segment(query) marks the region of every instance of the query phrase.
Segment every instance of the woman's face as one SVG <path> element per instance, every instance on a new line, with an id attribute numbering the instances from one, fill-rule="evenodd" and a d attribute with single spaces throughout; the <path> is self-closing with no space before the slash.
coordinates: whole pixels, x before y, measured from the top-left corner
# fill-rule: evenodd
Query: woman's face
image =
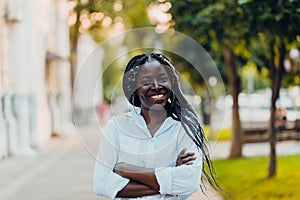
<path id="1" fill-rule="evenodd" d="M 141 102 L 141 107 L 148 109 L 146 110 L 153 109 L 160 109 L 164 108 L 170 96 L 171 92 L 171 81 L 165 68 L 162 64 L 155 60 L 150 62 L 146 62 L 145 64 L 140 66 L 140 70 L 137 76 L 137 89 L 139 98 Z"/>

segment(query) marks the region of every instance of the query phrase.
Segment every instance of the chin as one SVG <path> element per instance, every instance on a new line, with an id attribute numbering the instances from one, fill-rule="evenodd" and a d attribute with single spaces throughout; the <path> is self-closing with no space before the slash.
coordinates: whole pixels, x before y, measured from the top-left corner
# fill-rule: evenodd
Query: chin
<path id="1" fill-rule="evenodd" d="M 154 105 L 150 106 L 150 110 L 153 111 L 160 111 L 165 110 L 165 105 L 163 104 L 152 104 Z"/>
<path id="2" fill-rule="evenodd" d="M 141 104 L 143 105 L 140 105 L 148 110 L 155 111 L 161 111 L 165 110 L 166 102 L 159 103 L 155 103 L 151 102 L 152 103 L 148 102 L 146 103 L 145 101 L 141 101 Z"/>

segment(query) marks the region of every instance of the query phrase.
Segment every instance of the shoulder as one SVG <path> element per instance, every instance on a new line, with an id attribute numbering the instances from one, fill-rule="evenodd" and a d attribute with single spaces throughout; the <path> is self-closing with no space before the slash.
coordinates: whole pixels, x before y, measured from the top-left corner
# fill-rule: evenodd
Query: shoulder
<path id="1" fill-rule="evenodd" d="M 125 113 L 111 117 L 107 122 L 105 126 L 105 130 L 109 128 L 111 129 L 112 128 L 117 128 L 118 126 L 122 126 L 124 124 L 130 123 L 132 120 L 130 116 L 130 113 L 128 112 L 126 113 Z"/>
<path id="2" fill-rule="evenodd" d="M 131 123 L 133 122 L 133 118 L 131 112 L 128 112 L 124 113 L 114 116 L 108 121 L 107 125 L 111 125 L 114 124 L 115 126 L 119 124 L 124 124 Z"/>
<path id="3" fill-rule="evenodd" d="M 110 143 L 114 144 L 118 141 L 118 137 L 120 133 L 120 130 L 122 130 L 122 124 L 125 124 L 127 114 L 123 114 L 111 117 L 106 123 L 105 125 L 102 134 L 103 132 L 102 139 L 103 139 L 110 142 Z"/>
<path id="4" fill-rule="evenodd" d="M 105 127 L 105 131 L 104 129 L 105 134 L 111 134 L 118 135 L 122 134 L 131 133 L 135 130 L 138 129 L 138 126 L 140 119 L 136 119 L 138 118 L 131 113 L 133 112 L 127 112 L 122 114 L 114 116 L 108 121 Z"/>

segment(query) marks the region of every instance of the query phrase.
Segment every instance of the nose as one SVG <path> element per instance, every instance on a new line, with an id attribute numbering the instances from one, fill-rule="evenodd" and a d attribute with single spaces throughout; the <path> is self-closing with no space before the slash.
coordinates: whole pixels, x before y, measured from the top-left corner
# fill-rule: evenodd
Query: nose
<path id="1" fill-rule="evenodd" d="M 157 80 L 154 80 L 152 84 L 152 89 L 157 90 L 161 89 L 161 87 L 158 83 Z"/>

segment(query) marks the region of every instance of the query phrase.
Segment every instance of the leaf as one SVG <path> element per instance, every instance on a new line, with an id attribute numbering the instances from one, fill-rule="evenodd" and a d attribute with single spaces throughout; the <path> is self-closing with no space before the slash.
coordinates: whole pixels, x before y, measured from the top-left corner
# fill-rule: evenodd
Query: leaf
<path id="1" fill-rule="evenodd" d="M 238 0 L 238 4 L 240 5 L 244 5 L 243 4 L 251 2 L 253 0 Z"/>
<path id="2" fill-rule="evenodd" d="M 275 15 L 275 19 L 276 21 L 280 21 L 283 17 L 283 15 L 281 14 L 277 14 L 279 15 Z"/>

